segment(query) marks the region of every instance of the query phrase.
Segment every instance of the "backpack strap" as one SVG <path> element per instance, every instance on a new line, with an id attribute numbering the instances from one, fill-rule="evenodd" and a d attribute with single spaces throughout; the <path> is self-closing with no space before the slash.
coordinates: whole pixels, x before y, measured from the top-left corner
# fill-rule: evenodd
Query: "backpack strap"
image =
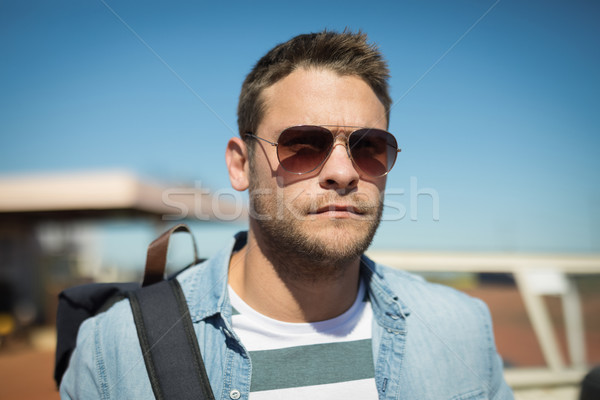
<path id="1" fill-rule="evenodd" d="M 143 282 L 142 286 L 148 286 L 161 281 L 164 279 L 165 266 L 166 264 L 169 240 L 172 234 L 178 232 L 186 232 L 191 235 L 194 254 L 194 264 L 199 261 L 196 243 L 192 233 L 186 224 L 178 224 L 165 232 L 150 244 L 148 248 Z"/>
<path id="2" fill-rule="evenodd" d="M 214 400 L 214 396 L 208 379 L 185 298 L 177 279 L 165 281 L 131 292 L 129 298 L 148 374 L 156 399 L 161 400 L 179 399 L 186 400 L 190 399 Z"/>

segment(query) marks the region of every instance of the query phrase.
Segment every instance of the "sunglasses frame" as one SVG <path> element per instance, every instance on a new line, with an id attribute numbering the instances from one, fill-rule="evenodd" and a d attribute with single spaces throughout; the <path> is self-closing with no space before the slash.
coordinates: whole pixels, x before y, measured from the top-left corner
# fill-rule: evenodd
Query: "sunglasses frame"
<path id="1" fill-rule="evenodd" d="M 273 142 L 249 132 L 245 132 L 245 136 L 261 140 L 275 147 L 279 146 L 278 140 L 282 134 L 289 129 L 303 127 L 313 127 L 324 128 L 331 134 L 333 139 L 332 144 L 323 160 L 318 165 L 306 172 L 296 172 L 290 171 L 284 167 L 280 159 L 279 150 L 276 151 L 278 161 L 281 167 L 287 172 L 292 174 L 301 175 L 310 173 L 321 167 L 327 161 L 336 145 L 335 142 L 337 136 L 344 136 L 345 140 L 345 146 L 347 154 L 355 168 L 360 172 L 370 177 L 375 178 L 386 176 L 391 170 L 395 164 L 397 157 L 395 157 L 393 162 L 386 172 L 380 175 L 372 175 L 362 170 L 352 156 L 349 139 L 351 135 L 360 130 L 375 130 L 385 132 L 393 138 L 396 143 L 396 155 L 402 151 L 397 145 L 397 140 L 393 134 L 387 131 L 382 129 L 357 126 L 331 125 L 293 125 L 282 130 L 279 134 L 276 142 Z M 329 129 L 329 127 L 344 128 L 353 128 L 354 130 L 347 134 L 341 133 L 337 135 Z"/>

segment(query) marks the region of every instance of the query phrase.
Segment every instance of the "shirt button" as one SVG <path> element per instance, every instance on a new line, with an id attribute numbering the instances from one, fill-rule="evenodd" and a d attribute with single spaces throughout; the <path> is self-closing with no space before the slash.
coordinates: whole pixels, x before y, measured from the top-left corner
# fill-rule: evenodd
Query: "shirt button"
<path id="1" fill-rule="evenodd" d="M 240 398 L 241 396 L 240 390 L 234 389 L 232 390 L 231 390 L 229 395 L 232 400 L 236 400 Z"/>

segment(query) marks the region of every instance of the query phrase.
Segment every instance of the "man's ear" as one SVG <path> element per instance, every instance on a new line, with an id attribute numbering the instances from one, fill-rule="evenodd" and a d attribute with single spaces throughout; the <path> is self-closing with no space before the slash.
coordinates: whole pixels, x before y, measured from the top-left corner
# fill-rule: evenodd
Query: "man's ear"
<path id="1" fill-rule="evenodd" d="M 249 169 L 248 150 L 243 140 L 238 137 L 233 137 L 228 142 L 225 156 L 231 184 L 234 189 L 239 191 L 243 191 L 247 189 L 249 185 Z"/>

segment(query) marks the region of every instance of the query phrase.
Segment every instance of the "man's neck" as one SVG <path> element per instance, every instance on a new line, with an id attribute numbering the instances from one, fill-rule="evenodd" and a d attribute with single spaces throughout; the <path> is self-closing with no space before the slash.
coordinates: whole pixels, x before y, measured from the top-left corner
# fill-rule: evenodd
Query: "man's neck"
<path id="1" fill-rule="evenodd" d="M 271 318 L 286 322 L 315 322 L 333 318 L 341 314 L 351 307 L 356 297 L 359 283 L 359 258 L 347 265 L 337 275 L 322 280 L 304 279 L 280 273 L 277 261 L 265 254 L 257 242 L 255 237 L 249 232 L 246 246 L 231 256 L 229 267 L 229 283 L 235 292 L 249 305 L 257 311 Z"/>

